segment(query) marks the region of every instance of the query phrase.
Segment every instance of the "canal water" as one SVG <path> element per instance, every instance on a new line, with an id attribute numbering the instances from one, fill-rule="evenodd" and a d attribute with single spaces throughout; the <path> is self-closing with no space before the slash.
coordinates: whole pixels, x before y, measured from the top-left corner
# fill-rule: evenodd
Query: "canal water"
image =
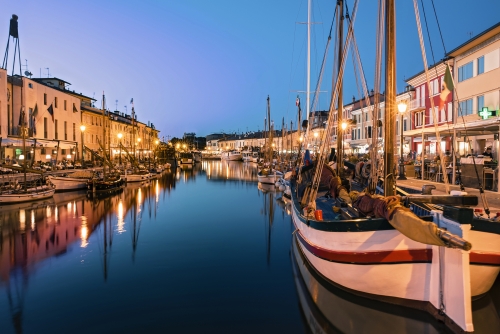
<path id="1" fill-rule="evenodd" d="M 26 204 L 0 207 L 0 333 L 249 333 L 374 333 L 383 332 L 406 333 L 439 333 L 447 331 L 427 314 L 353 296 L 325 282 L 308 266 L 295 246 L 292 221 L 280 192 L 271 187 L 258 185 L 256 164 L 237 162 L 205 161 L 200 164 L 165 172 L 159 179 L 143 184 L 129 184 L 122 193 L 105 199 L 89 200 L 84 192 L 58 194 L 51 200 Z M 474 322 L 477 333 L 500 333 L 500 281 L 496 281 L 492 291 L 474 303 Z"/>

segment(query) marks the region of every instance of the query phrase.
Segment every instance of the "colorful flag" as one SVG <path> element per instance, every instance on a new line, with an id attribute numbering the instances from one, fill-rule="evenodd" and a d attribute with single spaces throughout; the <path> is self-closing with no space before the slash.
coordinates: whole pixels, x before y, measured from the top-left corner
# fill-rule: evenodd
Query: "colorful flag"
<path id="1" fill-rule="evenodd" d="M 35 106 L 33 113 L 33 117 L 37 117 L 38 115 L 38 107 L 36 103 Z"/>
<path id="2" fill-rule="evenodd" d="M 443 110 L 448 97 L 451 92 L 454 88 L 453 81 L 450 69 L 448 65 L 446 65 L 446 69 L 444 77 L 442 90 L 440 96 L 440 101 L 439 110 Z"/>
<path id="3" fill-rule="evenodd" d="M 300 106 L 300 99 L 297 95 L 296 104 L 296 106 Z"/>
<path id="4" fill-rule="evenodd" d="M 131 98 L 130 104 L 134 103 L 133 102 L 133 98 Z"/>
<path id="5" fill-rule="evenodd" d="M 54 121 L 54 114 L 52 104 L 51 104 L 47 110 L 50 115 L 51 115 L 53 123 Z"/>

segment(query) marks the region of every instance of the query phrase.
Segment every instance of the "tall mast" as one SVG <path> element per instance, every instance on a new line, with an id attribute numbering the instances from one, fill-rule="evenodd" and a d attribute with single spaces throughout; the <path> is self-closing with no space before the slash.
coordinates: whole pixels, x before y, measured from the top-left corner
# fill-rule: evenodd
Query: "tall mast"
<path id="1" fill-rule="evenodd" d="M 338 176 L 343 170 L 343 156 L 344 154 L 343 149 L 344 129 L 342 129 L 343 113 L 343 101 L 342 97 L 343 93 L 343 75 L 337 78 L 340 82 L 338 97 L 337 110 L 337 167 L 336 171 Z M 338 73 L 340 73 L 342 65 L 343 41 L 343 0 L 338 0 L 337 3 L 339 11 L 338 28 L 339 35 L 338 36 L 338 41 L 339 45 L 338 52 Z"/>
<path id="2" fill-rule="evenodd" d="M 136 158 L 135 139 L 135 110 L 134 106 L 133 99 L 131 100 L 132 106 L 132 110 L 131 114 L 132 116 L 132 131 L 133 129 L 132 136 L 132 141 L 133 151 L 134 155 L 133 156 L 135 160 Z"/>
<path id="3" fill-rule="evenodd" d="M 269 162 L 271 165 L 272 161 L 272 138 L 273 136 L 271 127 L 270 114 L 270 99 L 268 95 L 267 100 L 267 119 L 269 134 L 268 133 L 269 138 L 268 156 Z"/>
<path id="4" fill-rule="evenodd" d="M 103 126 L 103 146 L 102 144 L 104 160 L 105 162 L 103 166 L 103 178 L 105 182 L 106 180 L 106 162 L 107 158 L 106 149 L 106 130 L 105 107 L 105 97 L 104 92 L 103 90 L 102 104 L 102 108 Z"/>
<path id="5" fill-rule="evenodd" d="M 312 0 L 308 0 L 308 9 L 307 30 L 307 81 L 306 86 L 307 84 L 306 91 L 306 118 L 310 117 L 309 116 L 310 108 L 310 57 L 311 37 L 310 39 L 311 33 L 311 6 Z M 300 122 L 298 126 L 300 127 L 301 126 Z"/>
<path id="6" fill-rule="evenodd" d="M 384 128 L 384 174 L 385 178 L 384 185 L 384 196 L 390 196 L 394 195 L 394 142 L 395 138 L 396 98 L 396 82 L 395 53 L 395 5 L 394 0 L 386 0 L 386 16 L 385 20 L 386 44 L 385 49 L 386 61 L 385 65 L 386 69 L 385 90 L 385 105 Z"/>

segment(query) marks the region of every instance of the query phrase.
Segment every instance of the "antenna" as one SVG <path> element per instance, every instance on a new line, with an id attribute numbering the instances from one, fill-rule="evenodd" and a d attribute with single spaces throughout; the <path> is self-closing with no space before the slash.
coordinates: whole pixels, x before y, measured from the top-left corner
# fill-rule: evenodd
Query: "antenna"
<path id="1" fill-rule="evenodd" d="M 32 74 L 32 73 L 26 70 L 24 73 L 26 77 L 27 76 L 31 78 Z"/>
<path id="2" fill-rule="evenodd" d="M 115 110 L 117 110 L 117 108 L 118 100 L 115 100 Z"/>
<path id="3" fill-rule="evenodd" d="M 47 69 L 47 78 L 51 77 L 50 76 L 49 68 L 44 68 Z"/>
<path id="4" fill-rule="evenodd" d="M 127 113 L 127 105 L 124 106 L 126 112 L 124 113 Z"/>

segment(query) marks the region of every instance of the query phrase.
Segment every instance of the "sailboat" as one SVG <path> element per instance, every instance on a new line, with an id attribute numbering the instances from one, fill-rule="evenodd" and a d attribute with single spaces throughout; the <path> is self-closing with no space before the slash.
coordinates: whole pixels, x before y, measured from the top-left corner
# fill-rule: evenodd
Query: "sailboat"
<path id="1" fill-rule="evenodd" d="M 2 167 L 23 172 L 23 179 L 21 184 L 16 178 L 11 184 L 0 188 L 0 205 L 33 201 L 52 197 L 55 191 L 54 186 L 49 182 L 45 183 L 45 179 L 42 172 L 37 170 L 29 170 L 30 172 L 42 175 L 41 178 L 35 180 L 28 183 L 26 173 L 27 173 L 26 154 L 26 139 L 28 132 L 26 120 L 23 91 L 24 84 L 20 84 L 20 107 L 19 128 L 22 141 L 22 166 L 16 166 L 3 164 Z M 15 45 L 17 51 L 14 55 L 14 60 L 12 72 L 12 80 L 14 80 L 14 67 L 17 55 L 19 62 L 19 70 L 22 81 L 22 76 L 18 29 L 18 15 L 13 15 L 10 21 L 10 28 L 8 41 L 3 66 L 5 69 L 8 62 L 8 53 L 10 38 L 12 35 Z M 14 106 L 14 89 L 12 85 L 12 106 Z"/>
<path id="2" fill-rule="evenodd" d="M 399 305 L 423 309 L 442 321 L 452 330 L 458 332 L 473 332 L 471 299 L 481 296 L 490 289 L 500 270 L 500 229 L 490 224 L 474 221 L 472 207 L 478 203 L 477 196 L 444 196 L 418 195 L 408 196 L 407 202 L 418 201 L 444 204 L 444 211 L 433 211 L 428 217 L 417 217 L 395 197 L 391 182 L 384 182 L 385 198 L 367 193 L 348 193 L 337 176 L 324 169 L 334 122 L 333 117 L 335 104 L 340 97 L 342 78 L 349 42 L 353 37 L 352 27 L 358 9 L 356 0 L 351 17 L 345 45 L 339 48 L 340 53 L 338 77 L 332 93 L 328 126 L 323 135 L 320 155 L 312 168 L 302 168 L 291 180 L 292 219 L 295 227 L 294 235 L 301 253 L 314 270 L 329 282 L 355 294 Z M 386 168 L 385 175 L 394 158 L 391 135 L 395 127 L 396 97 L 395 72 L 395 0 L 384 0 L 385 15 L 386 35 L 385 157 Z M 337 10 L 343 16 L 344 2 L 339 0 Z M 327 190 L 322 193 L 320 187 L 327 178 Z M 337 109 L 342 111 L 342 103 L 338 102 Z"/>
<path id="3" fill-rule="evenodd" d="M 98 140 L 98 142 L 101 147 L 103 154 L 102 158 L 104 162 L 102 176 L 98 175 L 94 175 L 94 177 L 88 181 L 87 187 L 89 191 L 88 194 L 89 197 L 96 197 L 100 195 L 107 194 L 111 194 L 118 191 L 122 190 L 125 184 L 125 180 L 121 178 L 120 174 L 112 170 L 114 167 L 109 158 L 106 152 L 105 146 Z M 102 105 L 103 129 L 103 138 L 105 141 L 106 135 L 107 121 L 105 115 L 105 97 L 103 92 Z M 108 167 L 109 171 L 106 171 L 106 167 Z"/>
<path id="4" fill-rule="evenodd" d="M 277 181 L 283 177 L 283 172 L 279 171 L 274 168 L 273 159 L 273 135 L 274 129 L 271 128 L 270 113 L 270 99 L 268 95 L 267 100 L 267 120 L 268 138 L 266 138 L 266 142 L 264 148 L 265 149 L 263 166 L 258 173 L 258 182 L 265 184 L 270 184 L 274 185 Z"/>

